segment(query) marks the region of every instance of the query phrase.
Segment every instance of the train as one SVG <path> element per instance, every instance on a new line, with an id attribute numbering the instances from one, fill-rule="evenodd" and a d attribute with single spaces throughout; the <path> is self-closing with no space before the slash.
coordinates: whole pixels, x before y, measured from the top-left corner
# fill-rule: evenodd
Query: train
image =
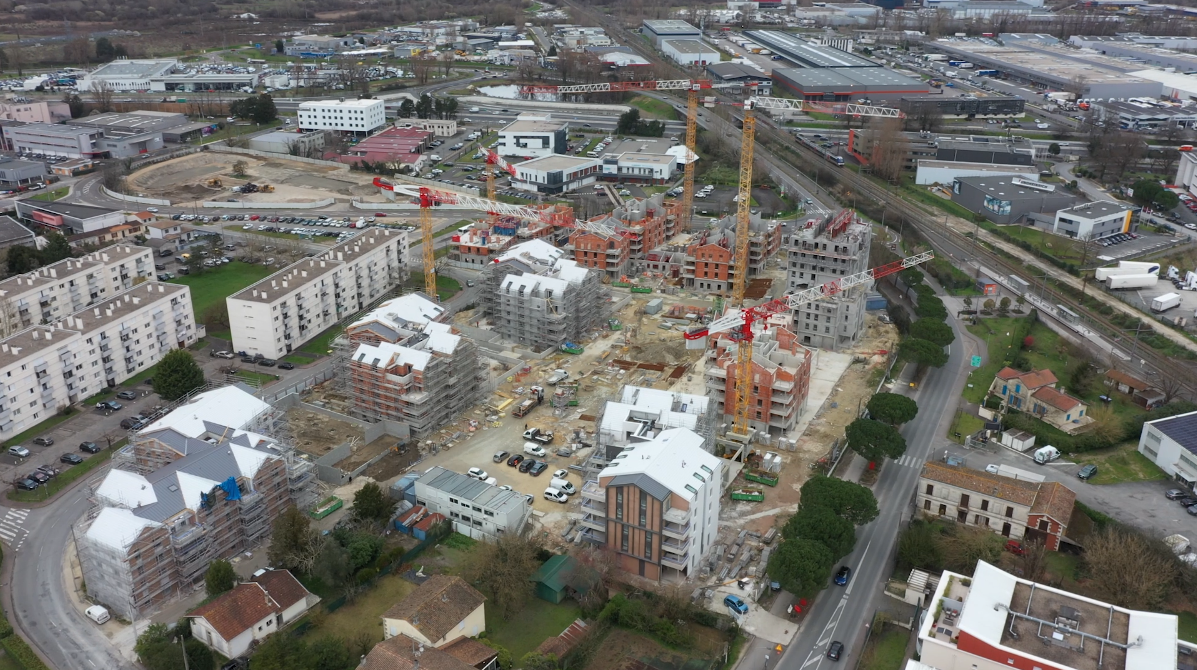
<path id="1" fill-rule="evenodd" d="M 829 162 L 837 166 L 844 166 L 844 158 L 828 150 L 824 147 L 820 145 L 819 141 L 798 132 L 794 133 L 800 143 L 823 156 Z"/>

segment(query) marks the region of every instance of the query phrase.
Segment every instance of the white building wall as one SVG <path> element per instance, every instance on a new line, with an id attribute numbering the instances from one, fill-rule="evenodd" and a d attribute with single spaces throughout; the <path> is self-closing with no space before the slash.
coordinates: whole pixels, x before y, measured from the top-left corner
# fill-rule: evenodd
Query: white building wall
<path id="1" fill-rule="evenodd" d="M 1190 482 L 1197 482 L 1197 456 L 1186 449 L 1179 443 L 1155 427 L 1150 422 L 1145 424 L 1141 433 L 1138 451 L 1158 466 L 1170 477 L 1184 479 Z"/>
<path id="2" fill-rule="evenodd" d="M 1197 184 L 1197 156 L 1192 152 L 1182 152 L 1178 164 L 1178 172 L 1174 183 L 1183 187 L 1191 193 L 1197 193 L 1194 189 Z"/>
<path id="3" fill-rule="evenodd" d="M 689 66 L 703 66 L 720 62 L 719 54 L 713 47 L 706 49 L 707 45 L 699 40 L 675 40 L 667 39 L 662 41 L 661 48 L 664 54 L 679 64 Z M 680 50 L 672 43 L 679 41 L 689 46 L 702 45 L 704 49 L 696 53 L 692 53 L 688 50 Z"/>
<path id="4" fill-rule="evenodd" d="M 953 167 L 935 167 L 922 165 L 921 160 L 916 172 L 916 184 L 923 185 L 939 184 L 950 186 L 956 178 L 976 176 L 1002 176 L 1011 175 L 1024 177 L 1038 181 L 1038 170 L 1032 166 L 1013 166 L 987 165 L 983 168 Z"/>
<path id="5" fill-rule="evenodd" d="M 385 109 L 383 100 L 327 100 L 301 103 L 298 112 L 298 126 L 302 129 L 331 130 L 344 132 L 371 133 L 385 125 Z"/>

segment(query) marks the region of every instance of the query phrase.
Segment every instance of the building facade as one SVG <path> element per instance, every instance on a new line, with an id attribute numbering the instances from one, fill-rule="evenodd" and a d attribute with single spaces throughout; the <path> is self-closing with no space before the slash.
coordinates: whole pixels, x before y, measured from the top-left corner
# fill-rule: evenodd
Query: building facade
<path id="1" fill-rule="evenodd" d="M 682 278 L 685 287 L 712 293 L 727 293 L 731 291 L 733 281 L 737 280 L 737 270 L 734 266 L 735 235 L 737 226 L 736 215 L 732 214 L 714 222 L 713 228 L 695 234 L 687 246 Z M 748 273 L 749 278 L 760 275 L 764 272 L 767 261 L 779 251 L 782 243 L 781 226 L 775 221 L 762 219 L 758 214 L 750 214 L 749 262 Z"/>
<path id="2" fill-rule="evenodd" d="M 368 135 L 386 126 L 384 101 L 376 99 L 341 99 L 303 102 L 299 105 L 297 125 L 301 131 L 326 130 L 359 135 Z"/>
<path id="3" fill-rule="evenodd" d="M 511 187 L 546 194 L 559 194 L 572 191 L 595 183 L 603 169 L 599 159 L 576 157 L 565 155 L 550 155 L 515 164 L 516 175 L 511 179 Z"/>
<path id="4" fill-rule="evenodd" d="M 0 161 L 0 186 L 9 187 L 23 186 L 44 181 L 47 174 L 45 163 L 15 159 Z"/>
<path id="5" fill-rule="evenodd" d="M 527 272 L 507 274 L 501 277 L 492 300 L 487 301 L 492 308 L 488 314 L 495 330 L 510 342 L 538 351 L 557 348 L 566 342 L 578 342 L 590 331 L 605 323 L 609 313 L 608 294 L 600 272 L 583 267 L 573 261 L 560 259 L 541 273 Z"/>
<path id="6" fill-rule="evenodd" d="M 103 157 L 104 151 L 97 145 L 104 133 L 97 129 L 58 124 L 36 123 L 3 126 L 6 143 L 13 151 L 59 157 L 78 158 L 96 158 Z"/>
<path id="7" fill-rule="evenodd" d="M 521 114 L 520 117 L 500 130 L 498 140 L 494 147 L 495 151 L 502 156 L 510 156 L 532 158 L 540 158 L 567 153 L 569 123 L 561 121 L 553 121 L 549 115 L 535 115 Z"/>
<path id="8" fill-rule="evenodd" d="M 315 257 L 301 260 L 227 298 L 234 350 L 276 358 L 280 358 L 345 318 L 365 308 L 401 283 L 408 269 L 408 241 L 407 232 L 375 228 L 367 230 Z"/>
<path id="9" fill-rule="evenodd" d="M 1158 466 L 1170 477 L 1190 492 L 1197 490 L 1197 411 L 1166 418 L 1145 422 L 1140 436 L 1138 451 Z"/>
<path id="10" fill-rule="evenodd" d="M 749 398 L 749 421 L 752 428 L 769 435 L 787 435 L 794 430 L 804 411 L 809 389 L 813 352 L 799 344 L 794 333 L 781 326 L 774 326 L 758 335 L 754 341 L 752 369 L 753 383 Z M 717 415 L 726 417 L 728 421 L 735 420 L 726 399 L 735 395 L 736 374 L 738 369 L 737 346 L 729 337 L 722 335 L 713 340 L 707 350 L 708 363 L 705 374 L 705 384 L 708 397 L 715 402 Z"/>
<path id="11" fill-rule="evenodd" d="M 700 39 L 702 35 L 701 30 L 684 21 L 671 19 L 663 20 L 644 20 L 642 24 L 641 33 L 648 37 L 655 47 L 661 48 L 663 40 L 672 39 Z"/>
<path id="12" fill-rule="evenodd" d="M 1139 208 L 1126 204 L 1112 201 L 1098 201 L 1083 204 L 1056 211 L 1050 233 L 1081 240 L 1096 239 L 1122 233 L 1130 232 L 1135 228 L 1134 215 Z"/>
<path id="13" fill-rule="evenodd" d="M 87 205 L 82 205 L 58 201 L 48 202 L 25 199 L 16 201 L 16 213 L 19 220 L 38 229 L 47 229 L 69 236 L 112 227 L 125 223 L 125 214 L 121 211 Z"/>
<path id="14" fill-rule="evenodd" d="M 152 249 L 128 245 L 115 245 L 79 258 L 65 259 L 22 275 L 16 275 L 0 282 L 0 314 L 9 332 L 34 325 L 51 324 L 97 303 L 105 301 L 153 276 L 154 268 Z"/>
<path id="15" fill-rule="evenodd" d="M 954 178 L 952 182 L 952 200 L 998 224 L 1017 223 L 1025 217 L 1036 221 L 1044 219 L 1054 231 L 1052 212 L 1072 206 L 1077 202 L 1075 197 L 1056 189 L 1054 185 L 1041 183 L 1027 175 L 1022 176 L 996 173 L 991 176 L 963 176 Z M 1044 214 L 1044 217 L 1028 217 L 1033 214 Z M 975 165 L 956 163 L 964 166 Z"/>
<path id="16" fill-rule="evenodd" d="M 505 534 L 520 534 L 531 512 L 531 505 L 521 492 L 502 489 L 496 486 L 435 465 L 415 481 L 416 504 L 425 506 L 429 510 L 448 518 L 457 532 L 476 539 L 494 540 Z"/>
<path id="17" fill-rule="evenodd" d="M 602 158 L 602 180 L 607 181 L 614 181 L 658 185 L 663 185 L 673 179 L 678 167 L 677 158 L 669 154 L 651 154 L 635 152 L 628 152 L 615 156 L 606 156 Z"/>
<path id="18" fill-rule="evenodd" d="M 660 43 L 660 48 L 663 53 L 680 65 L 688 67 L 705 67 L 710 64 L 720 62 L 719 52 L 712 46 L 699 39 L 663 39 Z"/>
<path id="19" fill-rule="evenodd" d="M 868 270 L 872 231 L 870 226 L 854 218 L 842 231 L 829 222 L 808 222 L 807 227 L 791 235 L 788 262 L 787 292 L 791 293 L 821 285 L 841 277 Z M 864 327 L 865 299 L 869 287 L 862 285 L 840 293 L 836 297 L 806 304 L 793 312 L 793 331 L 803 346 L 835 350 L 850 346 L 858 341 Z"/>

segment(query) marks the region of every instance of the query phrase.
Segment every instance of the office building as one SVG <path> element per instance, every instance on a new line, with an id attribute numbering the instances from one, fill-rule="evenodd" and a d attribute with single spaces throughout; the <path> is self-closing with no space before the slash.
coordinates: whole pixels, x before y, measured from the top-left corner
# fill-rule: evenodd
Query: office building
<path id="1" fill-rule="evenodd" d="M 751 428 L 767 435 L 787 435 L 795 428 L 804 411 L 809 389 L 813 352 L 799 343 L 796 335 L 785 327 L 772 326 L 755 337 L 753 350 L 752 373 L 753 383 L 749 401 L 750 410 L 748 417 Z M 708 397 L 715 403 L 716 414 L 730 421 L 734 420 L 727 398 L 734 397 L 737 369 L 737 345 L 724 333 L 713 338 L 707 349 L 707 364 L 705 382 Z"/>
<path id="2" fill-rule="evenodd" d="M 69 236 L 124 224 L 125 218 L 124 212 L 88 205 L 82 205 L 52 201 L 38 201 L 29 199 L 17 200 L 16 212 L 19 221 L 36 229 L 49 229 Z"/>
<path id="3" fill-rule="evenodd" d="M 16 159 L 0 160 L 0 186 L 11 189 L 21 186 L 27 186 L 31 184 L 44 182 L 47 172 L 45 163 L 37 161 L 31 161 Z"/>
<path id="4" fill-rule="evenodd" d="M 441 321 L 445 309 L 422 294 L 413 293 L 385 302 L 347 327 L 345 332 L 350 348 L 348 366 L 351 413 L 372 421 L 389 420 L 405 423 L 416 438 L 423 438 L 461 415 L 478 400 L 486 378 L 485 369 L 479 359 L 476 345 L 453 327 Z"/>
<path id="5" fill-rule="evenodd" d="M 1076 197 L 1057 190 L 1054 185 L 1039 182 L 1026 176 L 1000 175 L 1001 170 L 997 170 L 995 176 L 968 176 L 955 178 L 952 183 L 952 200 L 996 223 L 1003 224 L 1017 223 L 1032 214 L 1044 214 L 1049 224 L 1053 221 L 1051 213 L 1074 205 L 1077 201 Z"/>
<path id="6" fill-rule="evenodd" d="M 540 158 L 567 153 L 569 124 L 566 122 L 553 120 L 550 115 L 534 115 L 522 114 L 517 119 L 500 130 L 498 140 L 493 149 L 502 156 L 511 156 L 529 158 Z"/>
<path id="7" fill-rule="evenodd" d="M 104 133 L 98 129 L 68 125 L 40 123 L 30 123 L 21 125 L 7 125 L 3 127 L 6 143 L 12 150 L 21 153 L 31 153 L 57 157 L 80 158 L 104 158 L 104 150 L 97 146 Z"/>
<path id="8" fill-rule="evenodd" d="M 942 95 L 930 95 L 928 96 L 906 96 L 899 99 L 896 106 L 910 117 L 918 117 L 924 115 L 938 115 L 946 119 L 1007 118 L 1024 116 L 1026 99 L 1015 96 L 953 97 Z"/>
<path id="9" fill-rule="evenodd" d="M 215 122 L 205 121 L 191 122 L 185 114 L 147 110 L 136 110 L 131 112 L 98 114 L 68 121 L 69 125 L 99 129 L 103 131 L 105 139 L 111 139 L 156 133 L 161 135 L 163 142 L 180 143 L 201 137 L 204 131 L 215 127 Z"/>
<path id="10" fill-rule="evenodd" d="M 687 428 L 649 427 L 640 435 L 645 439 L 630 443 L 591 479 L 581 486 L 583 539 L 603 546 L 615 554 L 618 566 L 625 572 L 652 580 L 674 579 L 683 580 L 698 576 L 704 558 L 716 542 L 721 495 L 725 476 L 724 461 L 705 450 L 705 437 Z"/>
<path id="11" fill-rule="evenodd" d="M 249 148 L 259 151 L 292 155 L 310 158 L 320 157 L 326 142 L 326 134 L 322 132 L 300 132 L 274 131 L 249 138 Z"/>
<path id="12" fill-rule="evenodd" d="M 78 81 L 78 90 L 86 92 L 98 86 L 103 86 L 115 92 L 150 91 L 152 78 L 165 75 L 173 70 L 178 62 L 174 60 L 139 60 L 119 59 L 100 66 L 86 75 Z"/>
<path id="13" fill-rule="evenodd" d="M 652 185 L 663 185 L 671 181 L 678 168 L 678 159 L 676 155 L 633 152 L 627 152 L 617 155 L 603 157 L 601 177 L 605 181 L 611 181 Z"/>
<path id="14" fill-rule="evenodd" d="M 515 164 L 516 175 L 510 179 L 513 188 L 545 194 L 561 194 L 594 184 L 602 171 L 603 162 L 601 159 L 552 154 Z"/>
<path id="15" fill-rule="evenodd" d="M 456 531 L 474 539 L 493 540 L 504 534 L 520 535 L 533 507 L 521 492 L 505 489 L 435 465 L 428 470 L 415 481 L 416 504 L 424 507 L 449 519 Z"/>
<path id="16" fill-rule="evenodd" d="M 719 52 L 712 46 L 700 39 L 663 39 L 660 44 L 660 48 L 663 53 L 680 65 L 688 67 L 705 67 L 710 64 L 720 62 Z"/>
<path id="17" fill-rule="evenodd" d="M 659 20 L 646 20 L 642 22 L 641 32 L 658 48 L 662 48 L 662 41 L 669 39 L 700 39 L 702 35 L 701 30 L 684 21 L 671 19 Z"/>
<path id="18" fill-rule="evenodd" d="M 303 131 L 320 130 L 328 130 L 365 136 L 372 134 L 386 125 L 384 101 L 377 99 L 341 99 L 303 102 L 298 107 L 298 128 Z"/>
<path id="19" fill-rule="evenodd" d="M 868 269 L 872 234 L 872 227 L 853 216 L 846 225 L 837 227 L 835 219 L 826 220 L 797 231 L 789 239 L 787 294 L 819 286 L 844 276 L 860 273 Z M 807 304 L 793 312 L 793 331 L 803 346 L 825 349 L 838 350 L 855 345 L 864 328 L 865 297 L 870 287 L 861 285 L 842 292 L 831 298 Z"/>
<path id="20" fill-rule="evenodd" d="M 273 408 L 242 386 L 227 386 L 194 393 L 169 413 L 134 434 L 127 445 L 114 456 L 113 465 L 91 495 L 91 508 L 76 525 L 73 533 L 89 596 L 119 616 L 135 621 L 161 605 L 202 586 L 209 562 L 259 548 L 269 537 L 274 520 L 291 504 L 303 508 L 315 502 L 313 464 L 297 455 L 292 447 L 271 435 L 276 419 Z"/>
<path id="21" fill-rule="evenodd" d="M 1193 492 L 1197 486 L 1197 411 L 1146 422 L 1142 429 L 1138 447 L 1138 451 L 1161 469 L 1174 481 L 1182 485 L 1186 491 Z"/>
<path id="22" fill-rule="evenodd" d="M 402 283 L 408 270 L 408 241 L 406 232 L 374 228 L 365 231 L 317 256 L 301 260 L 227 298 L 234 350 L 278 359 L 342 320 L 364 309 Z"/>
<path id="23" fill-rule="evenodd" d="M 1117 234 L 1130 232 L 1135 229 L 1134 215 L 1139 209 L 1135 206 L 1120 202 L 1107 200 L 1085 203 L 1057 210 L 1053 219 L 1037 218 L 1033 221 L 1034 225 L 1054 234 L 1077 239 L 1098 239 Z"/>
<path id="24" fill-rule="evenodd" d="M 0 120 L 8 120 L 26 123 L 41 123 L 54 124 L 71 119 L 70 106 L 61 100 L 40 100 L 36 101 L 26 98 L 21 98 L 20 101 L 15 100 L 6 102 L 0 102 Z"/>

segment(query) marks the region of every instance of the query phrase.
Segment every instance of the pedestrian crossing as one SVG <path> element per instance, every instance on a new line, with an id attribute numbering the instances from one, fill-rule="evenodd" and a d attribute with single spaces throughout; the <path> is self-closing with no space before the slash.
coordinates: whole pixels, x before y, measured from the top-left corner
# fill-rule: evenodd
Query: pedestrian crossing
<path id="1" fill-rule="evenodd" d="M 23 526 L 29 510 L 19 509 L 8 510 L 0 520 L 0 540 L 2 540 L 15 550 L 19 550 L 28 535 L 28 531 Z"/>
<path id="2" fill-rule="evenodd" d="M 899 467 L 904 467 L 921 468 L 923 464 L 922 460 L 908 454 L 904 454 L 896 463 Z"/>

